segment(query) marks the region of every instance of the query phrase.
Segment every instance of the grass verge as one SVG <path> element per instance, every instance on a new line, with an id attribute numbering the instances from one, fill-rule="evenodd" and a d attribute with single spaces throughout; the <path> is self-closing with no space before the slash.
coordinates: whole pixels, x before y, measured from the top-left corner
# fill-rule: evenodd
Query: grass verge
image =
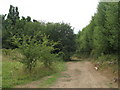
<path id="1" fill-rule="evenodd" d="M 101 70 L 107 68 L 112 68 L 112 71 L 113 73 L 117 71 L 118 69 L 118 61 L 116 60 L 118 60 L 116 55 L 104 55 L 97 58 L 98 59 L 93 60 L 94 63 L 99 64 L 99 66 Z"/>
<path id="2" fill-rule="evenodd" d="M 47 84 L 49 84 L 54 81 L 55 81 L 60 71 L 61 72 L 64 68 L 64 62 L 58 62 L 54 63 L 53 68 L 53 70 L 51 70 L 47 68 L 43 67 L 44 66 L 40 63 L 38 64 L 36 68 L 35 67 L 31 74 L 24 71 L 23 64 L 20 63 L 16 61 L 12 60 L 11 60 L 7 57 L 3 56 L 2 63 L 2 87 L 5 88 L 13 88 L 17 85 L 27 84 L 27 83 L 38 80 L 46 76 L 50 76 L 52 75 L 53 77 L 54 78 L 47 81 L 49 82 L 45 84 Z M 44 83 L 44 87 L 45 85 Z"/>

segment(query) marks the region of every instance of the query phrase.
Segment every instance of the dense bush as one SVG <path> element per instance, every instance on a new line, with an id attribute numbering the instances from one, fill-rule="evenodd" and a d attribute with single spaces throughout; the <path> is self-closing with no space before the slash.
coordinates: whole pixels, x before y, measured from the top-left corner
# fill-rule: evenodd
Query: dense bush
<path id="1" fill-rule="evenodd" d="M 42 39 L 43 40 L 37 41 L 36 39 L 39 35 L 40 37 L 40 33 L 39 33 L 33 37 L 31 35 L 31 37 L 27 35 L 23 35 L 22 38 L 18 37 L 16 36 L 18 35 L 14 35 L 12 39 L 14 46 L 15 44 L 18 48 L 19 53 L 21 53 L 21 57 L 20 54 L 17 58 L 17 60 L 18 60 L 26 66 L 26 70 L 27 68 L 30 72 L 32 69 L 32 68 L 36 66 L 36 62 L 38 61 L 43 62 L 46 67 L 50 68 L 50 67 L 55 60 L 59 59 L 59 57 L 55 54 L 50 53 L 54 50 L 54 47 L 53 46 L 57 44 L 57 43 L 49 41 L 46 36 L 42 36 L 41 40 Z"/>

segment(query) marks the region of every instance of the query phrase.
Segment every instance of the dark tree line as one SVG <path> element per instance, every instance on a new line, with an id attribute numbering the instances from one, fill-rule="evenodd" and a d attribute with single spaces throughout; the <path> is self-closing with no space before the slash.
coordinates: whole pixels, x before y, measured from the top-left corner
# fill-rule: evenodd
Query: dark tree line
<path id="1" fill-rule="evenodd" d="M 53 47 L 56 49 L 52 52 L 50 53 L 55 53 L 64 52 L 62 53 L 61 53 L 61 57 L 62 55 L 65 60 L 66 60 L 70 59 L 70 55 L 75 51 L 75 35 L 74 35 L 72 27 L 68 24 L 61 22 L 63 23 L 57 23 L 47 22 L 49 23 L 40 22 L 34 19 L 32 20 L 30 16 L 27 16 L 27 18 L 22 16 L 21 18 L 19 15 L 18 7 L 13 7 L 15 6 L 10 5 L 9 13 L 4 15 L 0 15 L 2 16 L 2 26 L 3 24 L 2 33 L 2 42 L 3 40 L 2 45 L 3 43 L 2 47 L 8 49 L 13 49 L 18 48 L 17 46 L 12 43 L 12 39 L 11 39 L 14 35 L 18 34 L 17 35 L 18 38 L 22 38 L 22 35 L 27 35 L 31 37 L 36 35 L 39 31 L 43 35 L 46 35 L 50 41 L 59 42 L 59 44 Z M 36 40 L 38 41 L 41 40 L 41 35 L 39 36 L 38 36 Z"/>
<path id="2" fill-rule="evenodd" d="M 87 25 L 81 32 L 80 30 L 78 34 L 77 35 L 77 40 L 76 38 L 77 44 L 77 53 L 86 54 L 84 55 L 91 56 L 98 57 L 98 56 L 110 54 L 117 54 L 118 52 L 118 46 L 120 45 L 118 40 L 120 29 L 119 30 L 120 26 L 119 28 L 120 23 L 118 22 L 120 22 L 119 18 L 120 18 L 118 11 L 120 11 L 120 4 L 117 3 L 119 2 L 100 2 L 97 9 L 97 13 L 95 13 L 91 20 L 89 25 Z"/>

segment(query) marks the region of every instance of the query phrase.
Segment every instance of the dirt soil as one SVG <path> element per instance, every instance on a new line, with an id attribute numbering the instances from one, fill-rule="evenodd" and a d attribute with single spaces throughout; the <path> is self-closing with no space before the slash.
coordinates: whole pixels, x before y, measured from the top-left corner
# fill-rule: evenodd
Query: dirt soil
<path id="1" fill-rule="evenodd" d="M 117 88 L 117 83 L 115 83 L 111 80 L 113 79 L 102 75 L 98 70 L 97 72 L 94 68 L 94 66 L 91 62 L 87 61 L 81 61 L 79 62 L 69 62 L 67 63 L 67 67 L 68 67 L 66 71 L 62 72 L 61 76 L 56 83 L 56 84 L 53 85 L 49 88 Z"/>
<path id="2" fill-rule="evenodd" d="M 113 78 L 110 78 L 100 73 L 99 70 L 97 72 L 94 68 L 94 65 L 89 61 L 71 61 L 73 62 L 69 62 L 65 63 L 67 64 L 67 70 L 61 73 L 61 75 L 58 79 L 55 84 L 52 85 L 48 88 L 117 88 L 117 83 L 114 83 L 112 79 Z M 49 77 L 45 77 L 44 79 L 32 82 L 25 85 L 20 85 L 15 87 L 19 88 L 17 87 L 22 88 L 39 88 L 40 83 L 44 80 L 48 78 Z"/>

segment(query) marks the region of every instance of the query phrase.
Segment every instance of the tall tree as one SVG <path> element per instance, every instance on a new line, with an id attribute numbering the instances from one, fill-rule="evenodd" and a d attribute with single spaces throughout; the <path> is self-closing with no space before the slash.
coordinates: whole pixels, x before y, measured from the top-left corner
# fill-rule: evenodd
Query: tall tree
<path id="1" fill-rule="evenodd" d="M 109 53 L 115 53 L 118 49 L 118 30 L 119 32 L 118 28 L 119 30 L 118 25 L 118 3 L 116 2 L 112 2 L 114 3 L 110 3 L 106 4 L 106 20 L 105 24 L 106 30 L 107 30 L 109 35 L 108 34 L 109 48 Z"/>
<path id="2" fill-rule="evenodd" d="M 18 21 L 19 17 L 18 7 L 13 7 L 15 6 L 10 5 L 9 13 L 8 14 L 7 19 L 10 19 L 12 21 L 12 25 L 15 25 L 17 19 Z"/>
<path id="3" fill-rule="evenodd" d="M 119 7 L 118 9 L 119 4 L 116 2 L 112 3 L 108 2 L 100 2 L 97 9 L 97 12 L 92 19 L 89 25 L 88 25 L 79 33 L 77 34 L 81 34 L 76 36 L 80 36 L 79 37 L 77 41 L 79 42 L 79 51 L 82 52 L 87 51 L 89 55 L 90 54 L 99 57 L 100 55 L 107 54 L 113 54 L 117 53 L 118 49 L 118 34 L 120 30 L 119 31 L 119 26 L 120 24 L 118 18 L 119 20 L 119 13 L 118 15 Z"/>

